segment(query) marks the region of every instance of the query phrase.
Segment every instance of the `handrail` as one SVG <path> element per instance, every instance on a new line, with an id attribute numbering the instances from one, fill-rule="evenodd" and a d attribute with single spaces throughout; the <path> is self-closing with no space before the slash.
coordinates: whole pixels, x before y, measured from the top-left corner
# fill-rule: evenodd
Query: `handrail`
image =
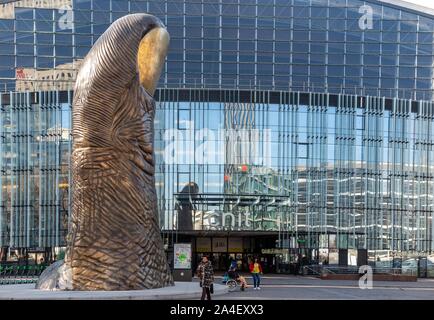
<path id="1" fill-rule="evenodd" d="M 314 273 L 318 275 L 321 275 L 319 272 L 309 266 L 305 266 L 303 267 L 305 271 L 306 269 L 312 271 L 310 272 Z M 303 272 L 303 274 L 306 274 L 306 272 Z"/>
<path id="2" fill-rule="evenodd" d="M 317 265 L 309 265 L 304 267 L 305 270 L 310 271 L 314 274 L 320 275 L 328 273 L 331 274 L 359 274 L 359 266 L 353 266 Z M 417 275 L 417 270 L 410 269 L 403 272 L 402 268 L 384 267 L 372 267 L 373 274 L 390 274 L 394 275 L 401 274 Z"/>

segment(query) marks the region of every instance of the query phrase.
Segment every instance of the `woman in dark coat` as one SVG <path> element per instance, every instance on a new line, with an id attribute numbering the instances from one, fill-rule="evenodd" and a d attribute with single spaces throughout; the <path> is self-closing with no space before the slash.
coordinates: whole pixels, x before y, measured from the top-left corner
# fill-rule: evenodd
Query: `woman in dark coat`
<path id="1" fill-rule="evenodd" d="M 200 281 L 200 284 L 202 288 L 202 295 L 201 300 L 205 300 L 205 295 L 209 301 L 210 299 L 211 301 L 211 293 L 210 289 L 213 285 L 214 279 L 213 268 L 211 262 L 209 261 L 207 256 L 203 256 L 202 260 L 197 269 L 197 273 Z"/>

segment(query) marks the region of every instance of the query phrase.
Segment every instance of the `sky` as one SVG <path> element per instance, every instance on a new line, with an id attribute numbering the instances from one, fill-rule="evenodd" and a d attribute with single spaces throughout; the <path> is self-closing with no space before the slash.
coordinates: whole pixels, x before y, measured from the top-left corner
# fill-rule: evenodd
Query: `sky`
<path id="1" fill-rule="evenodd" d="M 404 1 L 420 5 L 427 7 L 432 8 L 434 9 L 434 1 L 432 0 L 404 0 Z"/>

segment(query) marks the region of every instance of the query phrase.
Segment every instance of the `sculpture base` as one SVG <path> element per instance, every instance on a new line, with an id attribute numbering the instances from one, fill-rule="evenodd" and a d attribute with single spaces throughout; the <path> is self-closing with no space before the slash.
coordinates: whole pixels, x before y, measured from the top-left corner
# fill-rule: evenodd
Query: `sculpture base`
<path id="1" fill-rule="evenodd" d="M 65 264 L 63 260 L 59 260 L 49 266 L 40 276 L 37 283 L 35 288 L 41 290 L 73 290 L 72 281 L 72 273 L 71 269 L 68 264 Z M 173 279 L 172 281 L 161 287 L 169 287 L 173 286 Z M 156 289 L 160 286 L 152 288 L 146 290 Z M 103 290 L 91 290 L 94 291 L 105 291 Z M 76 290 L 79 291 L 86 291 L 84 290 Z M 122 288 L 118 290 L 124 290 Z"/>
<path id="2" fill-rule="evenodd" d="M 120 291 L 75 291 L 53 290 L 41 290 L 35 289 L 34 284 L 4 285 L 0 286 L 0 300 L 169 300 L 192 299 L 200 299 L 202 292 L 198 282 L 175 282 L 174 286 L 155 289 Z M 222 295 L 228 293 L 228 289 L 225 285 L 214 284 L 214 293 L 212 296 Z"/>
<path id="3" fill-rule="evenodd" d="M 43 272 L 40 276 L 36 285 L 36 289 L 45 290 L 72 290 L 71 274 L 69 269 L 67 269 L 66 265 L 63 260 L 59 260 L 52 264 L 46 269 Z"/>

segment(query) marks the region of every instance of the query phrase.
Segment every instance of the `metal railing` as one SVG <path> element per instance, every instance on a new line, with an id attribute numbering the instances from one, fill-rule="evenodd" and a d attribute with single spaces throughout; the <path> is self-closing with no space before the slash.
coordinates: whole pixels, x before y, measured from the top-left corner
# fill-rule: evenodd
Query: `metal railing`
<path id="1" fill-rule="evenodd" d="M 319 265 L 309 265 L 303 267 L 303 275 L 314 275 L 318 276 L 326 274 L 359 274 L 359 266 L 341 266 Z M 395 275 L 402 274 L 408 275 L 417 276 L 418 273 L 416 269 L 407 269 L 403 270 L 402 268 L 384 267 L 372 267 L 373 274 L 391 274 Z"/>
<path id="2" fill-rule="evenodd" d="M 48 266 L 44 265 L 0 265 L 0 285 L 17 284 L 32 283 L 36 283 L 40 275 L 45 269 Z"/>
<path id="3" fill-rule="evenodd" d="M 316 265 L 311 265 L 309 266 L 304 266 L 303 269 L 303 275 L 314 275 L 319 276 L 321 275 L 321 271 L 319 270 L 318 269 Z"/>

